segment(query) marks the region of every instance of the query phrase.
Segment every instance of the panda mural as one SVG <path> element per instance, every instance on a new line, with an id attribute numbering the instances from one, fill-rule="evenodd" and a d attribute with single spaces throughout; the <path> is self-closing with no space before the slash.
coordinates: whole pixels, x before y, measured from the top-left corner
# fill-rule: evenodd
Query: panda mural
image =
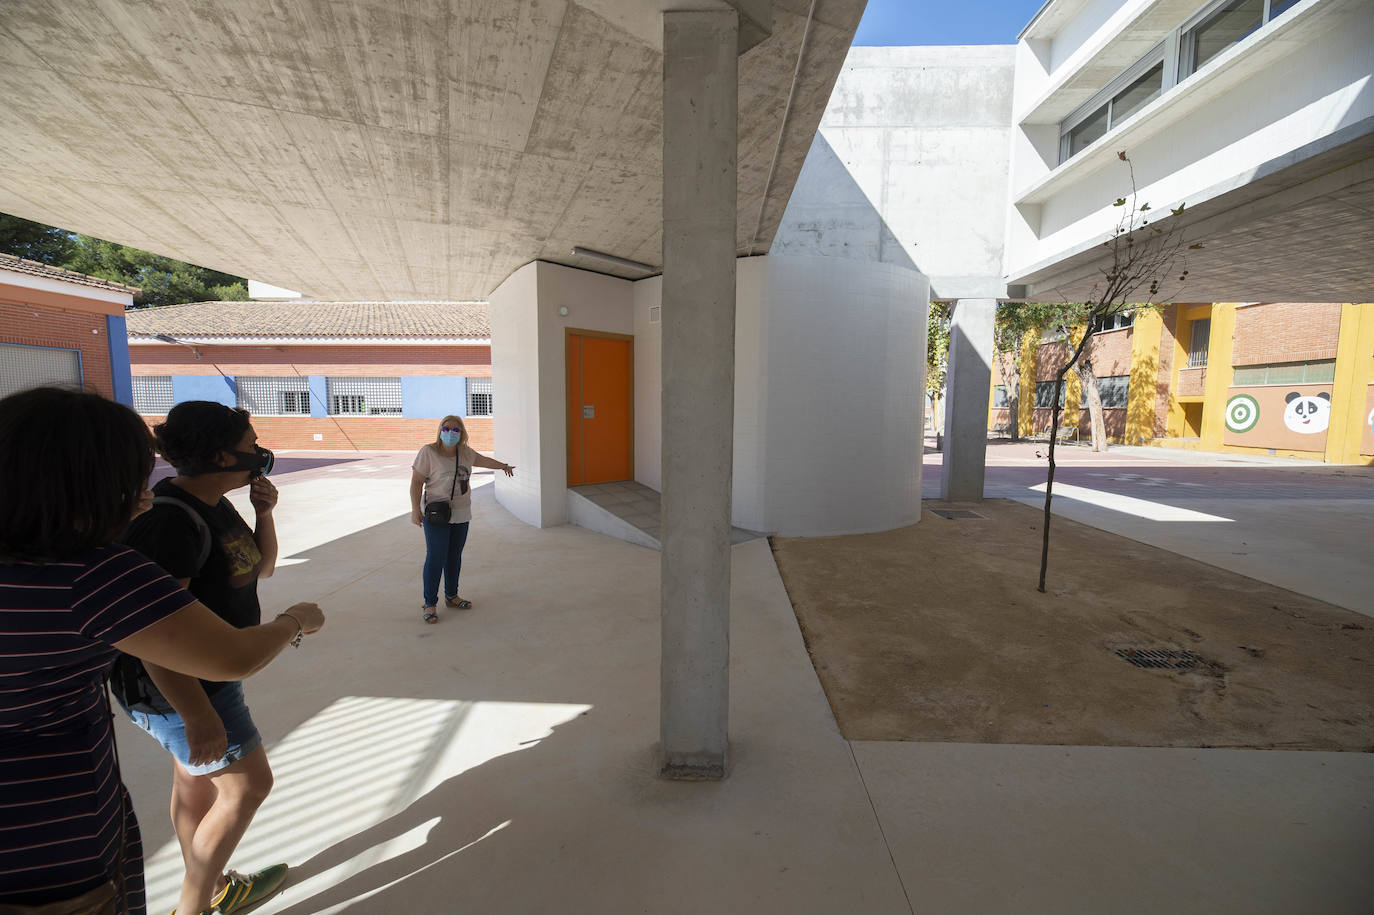
<path id="1" fill-rule="evenodd" d="M 1321 392 L 1313 396 L 1294 391 L 1286 395 L 1285 400 L 1287 405 L 1283 417 L 1288 429 L 1301 434 L 1313 434 L 1326 431 L 1329 425 L 1331 408 L 1331 395 L 1326 392 Z"/>

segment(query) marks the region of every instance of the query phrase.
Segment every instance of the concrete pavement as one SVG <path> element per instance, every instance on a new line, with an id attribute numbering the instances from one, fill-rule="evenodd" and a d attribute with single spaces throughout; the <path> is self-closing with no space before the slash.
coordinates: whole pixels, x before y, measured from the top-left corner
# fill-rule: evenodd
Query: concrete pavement
<path id="1" fill-rule="evenodd" d="M 669 783 L 653 777 L 658 708 L 658 553 L 570 526 L 538 531 L 513 519 L 491 499 L 490 475 L 478 474 L 462 591 L 476 606 L 427 627 L 419 621 L 420 536 L 405 516 L 409 455 L 325 457 L 278 477 L 283 564 L 261 588 L 267 613 L 298 599 L 318 599 L 330 613 L 328 627 L 248 683 L 248 698 L 268 746 L 278 782 L 231 865 L 245 870 L 288 859 L 296 871 L 286 891 L 259 912 L 575 912 L 1019 913 L 1201 911 L 1341 913 L 1365 912 L 1374 884 L 1367 862 L 1374 847 L 1374 754 L 846 742 L 835 726 L 765 541 L 733 548 L 729 778 L 719 783 Z M 170 763 L 147 736 L 121 725 L 120 750 L 149 852 L 150 912 L 169 910 L 181 872 L 166 812 Z"/>

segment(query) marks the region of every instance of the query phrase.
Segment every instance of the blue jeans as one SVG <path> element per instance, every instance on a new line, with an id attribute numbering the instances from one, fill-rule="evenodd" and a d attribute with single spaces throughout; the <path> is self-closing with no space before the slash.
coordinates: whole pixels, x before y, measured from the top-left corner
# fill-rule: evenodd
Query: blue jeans
<path id="1" fill-rule="evenodd" d="M 426 554 L 422 574 L 423 598 L 425 606 L 437 606 L 439 581 L 443 575 L 445 596 L 449 598 L 457 596 L 462 554 L 471 522 L 434 524 L 426 520 L 422 523 L 426 544 Z"/>

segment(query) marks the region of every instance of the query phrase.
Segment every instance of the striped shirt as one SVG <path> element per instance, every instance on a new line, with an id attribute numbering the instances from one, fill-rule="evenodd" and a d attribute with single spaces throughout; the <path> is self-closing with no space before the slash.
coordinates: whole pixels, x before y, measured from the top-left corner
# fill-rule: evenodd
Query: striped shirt
<path id="1" fill-rule="evenodd" d="M 125 851 L 124 869 L 131 914 L 144 912 L 141 841 L 115 762 L 113 733 L 103 694 L 102 675 L 117 652 L 110 646 L 189 605 L 195 599 L 153 563 L 129 548 L 116 545 L 97 549 L 69 561 L 43 564 L 0 563 L 0 902 L 35 905 L 75 897 L 113 877 L 122 839 Z"/>

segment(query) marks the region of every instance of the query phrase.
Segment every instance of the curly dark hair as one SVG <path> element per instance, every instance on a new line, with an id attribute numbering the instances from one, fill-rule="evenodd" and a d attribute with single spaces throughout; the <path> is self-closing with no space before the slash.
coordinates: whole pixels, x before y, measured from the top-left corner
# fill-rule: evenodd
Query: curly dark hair
<path id="1" fill-rule="evenodd" d="M 37 387 L 0 399 L 0 561 L 58 562 L 112 542 L 127 526 L 145 488 L 155 460 L 146 424 L 132 409 L 94 394 L 56 387 Z"/>
<path id="2" fill-rule="evenodd" d="M 163 422 L 153 427 L 156 450 L 181 474 L 191 476 L 218 470 L 215 460 L 221 451 L 234 451 L 251 425 L 251 417 L 247 410 L 232 408 L 214 401 L 185 401 L 173 407 Z"/>

